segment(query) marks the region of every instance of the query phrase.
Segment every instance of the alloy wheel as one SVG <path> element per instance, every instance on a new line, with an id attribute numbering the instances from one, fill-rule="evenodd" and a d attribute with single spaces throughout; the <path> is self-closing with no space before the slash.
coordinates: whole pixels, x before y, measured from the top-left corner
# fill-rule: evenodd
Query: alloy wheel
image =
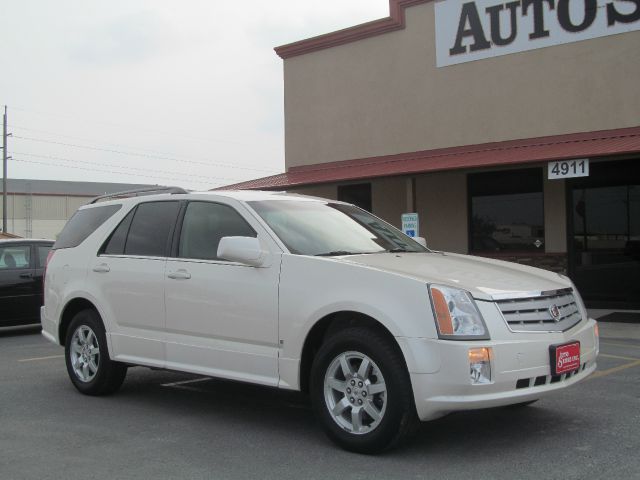
<path id="1" fill-rule="evenodd" d="M 85 325 L 81 325 L 75 331 L 72 337 L 69 353 L 72 367 L 77 378 L 81 381 L 87 383 L 93 380 L 98 371 L 99 359 L 100 351 L 97 337 L 92 329 Z"/>
<path id="2" fill-rule="evenodd" d="M 359 435 L 368 433 L 378 427 L 384 416 L 387 404 L 387 391 L 384 378 L 379 368 L 373 360 L 363 353 L 352 351 L 348 351 L 340 354 L 331 362 L 326 372 L 324 382 L 324 393 L 326 405 L 333 419 L 341 428 L 350 433 Z"/>

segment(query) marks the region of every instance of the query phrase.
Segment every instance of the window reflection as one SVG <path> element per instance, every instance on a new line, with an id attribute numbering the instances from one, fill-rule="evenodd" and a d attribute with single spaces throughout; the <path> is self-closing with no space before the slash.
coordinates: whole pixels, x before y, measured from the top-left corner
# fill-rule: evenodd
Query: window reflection
<path id="1" fill-rule="evenodd" d="M 544 251 L 544 212 L 541 169 L 526 169 L 522 170 L 482 173 L 469 176 L 469 187 L 471 203 L 471 252 L 533 251 Z"/>
<path id="2" fill-rule="evenodd" d="M 629 257 L 637 260 L 640 255 L 640 185 L 622 185 L 618 186 L 577 189 L 573 190 L 573 210 L 574 248 L 582 254 L 577 257 L 577 265 L 584 265 L 622 263 L 629 261 Z"/>

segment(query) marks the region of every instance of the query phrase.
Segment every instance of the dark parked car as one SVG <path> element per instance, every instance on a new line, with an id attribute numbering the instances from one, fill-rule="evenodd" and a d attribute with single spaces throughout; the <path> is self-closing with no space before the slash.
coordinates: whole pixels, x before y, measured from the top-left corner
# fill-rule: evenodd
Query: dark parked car
<path id="1" fill-rule="evenodd" d="M 48 254 L 54 242 L 50 240 L 13 239 L 11 240 L 0 240 L 0 327 L 35 324 L 40 323 L 40 307 L 43 303 L 43 275 Z"/>

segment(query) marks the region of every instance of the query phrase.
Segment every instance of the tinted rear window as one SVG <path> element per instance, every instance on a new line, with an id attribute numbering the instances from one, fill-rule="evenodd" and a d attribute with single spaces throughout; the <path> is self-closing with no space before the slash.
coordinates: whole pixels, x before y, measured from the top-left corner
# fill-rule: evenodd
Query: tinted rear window
<path id="1" fill-rule="evenodd" d="M 100 253 L 111 255 L 123 255 L 127 236 L 135 212 L 135 208 L 123 219 L 111 235 L 105 244 Z"/>
<path id="2" fill-rule="evenodd" d="M 121 209 L 122 205 L 106 205 L 104 206 L 96 207 L 78 210 L 67 223 L 63 229 L 53 247 L 53 249 L 72 248 L 79 245 L 90 235 L 108 219 Z"/>
<path id="3" fill-rule="evenodd" d="M 157 256 L 161 257 L 166 255 L 170 235 L 176 222 L 180 206 L 179 202 L 175 201 L 157 202 L 141 203 L 137 208 L 129 229 L 124 249 L 124 255 Z"/>

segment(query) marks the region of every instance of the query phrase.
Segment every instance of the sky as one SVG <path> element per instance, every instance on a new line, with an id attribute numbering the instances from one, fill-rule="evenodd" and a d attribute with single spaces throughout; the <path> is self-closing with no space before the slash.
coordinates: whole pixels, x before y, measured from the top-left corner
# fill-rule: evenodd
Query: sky
<path id="1" fill-rule="evenodd" d="M 163 184 L 202 190 L 284 172 L 284 125 L 282 60 L 273 52 L 274 47 L 388 16 L 388 0 L 252 0 L 229 2 L 213 0 L 0 0 L 0 105 L 8 105 L 8 130 L 9 178 Z"/>

